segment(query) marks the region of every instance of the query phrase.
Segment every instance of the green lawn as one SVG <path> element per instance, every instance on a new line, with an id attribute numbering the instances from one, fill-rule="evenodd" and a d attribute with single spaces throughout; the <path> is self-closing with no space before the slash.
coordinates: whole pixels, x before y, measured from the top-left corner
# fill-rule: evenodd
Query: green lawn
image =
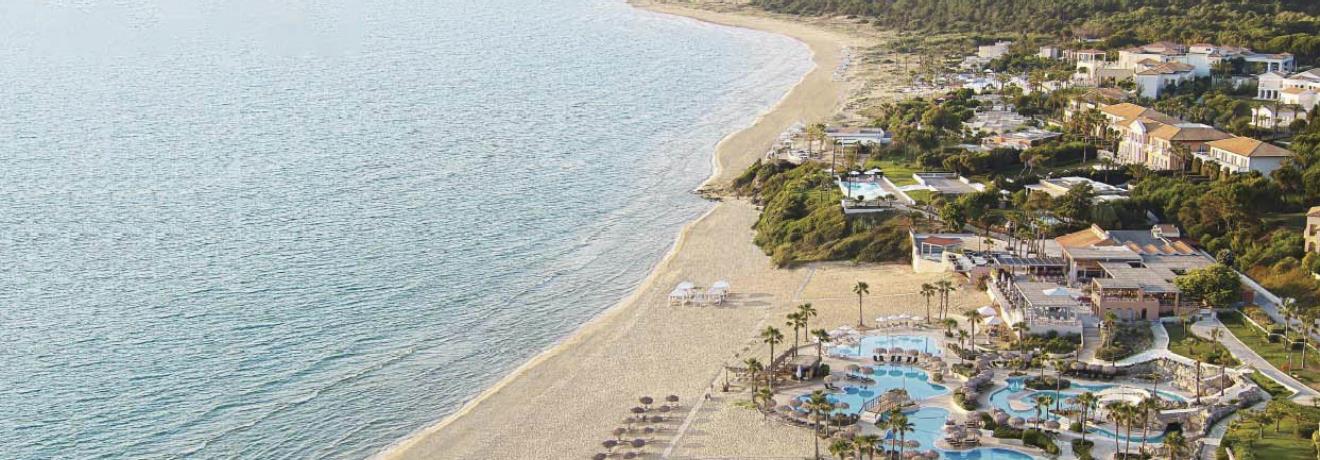
<path id="1" fill-rule="evenodd" d="M 1180 323 L 1164 323 L 1170 339 L 1169 350 L 1177 354 L 1194 359 L 1198 359 L 1203 362 L 1217 365 L 1226 364 L 1231 367 L 1241 365 L 1221 343 L 1201 339 L 1186 332 Z"/>
<path id="2" fill-rule="evenodd" d="M 1305 212 L 1297 212 L 1295 213 L 1282 213 L 1266 215 L 1262 219 L 1262 223 L 1271 228 L 1280 227 L 1289 228 L 1301 231 L 1305 226 L 1306 219 Z"/>
<path id="3" fill-rule="evenodd" d="M 1267 376 L 1257 371 L 1249 374 L 1249 378 L 1256 384 L 1273 397 L 1291 397 L 1294 393 Z"/>
<path id="4" fill-rule="evenodd" d="M 1299 436 L 1296 429 L 1296 419 L 1285 416 L 1276 431 L 1274 423 L 1267 423 L 1263 428 L 1263 437 L 1259 437 L 1262 431 L 1256 421 L 1234 421 L 1224 437 L 1225 444 L 1234 445 L 1234 453 L 1242 457 L 1241 452 L 1249 451 L 1248 458 L 1275 460 L 1309 460 L 1317 458 L 1310 437 Z M 1304 411 L 1310 414 L 1313 418 L 1320 415 L 1316 413 L 1320 411 L 1314 408 L 1295 406 L 1293 410 Z M 1308 426 L 1309 430 L 1314 430 L 1315 426 Z"/>
<path id="5" fill-rule="evenodd" d="M 1265 333 L 1243 320 L 1239 312 L 1219 314 L 1220 319 L 1237 338 L 1276 367 L 1287 372 L 1288 355 L 1282 343 L 1273 343 L 1269 341 Z M 1313 388 L 1320 388 L 1320 357 L 1313 350 L 1307 353 L 1306 358 L 1305 369 L 1301 369 L 1301 351 L 1292 352 L 1292 363 L 1299 368 L 1291 370 L 1290 374 L 1296 379 Z"/>
<path id="6" fill-rule="evenodd" d="M 884 171 L 885 176 L 896 186 L 902 187 L 908 185 L 913 185 L 917 183 L 912 176 L 912 174 L 921 170 L 915 166 L 910 164 L 897 162 L 892 160 L 871 160 L 866 162 L 865 169 L 878 168 Z"/>

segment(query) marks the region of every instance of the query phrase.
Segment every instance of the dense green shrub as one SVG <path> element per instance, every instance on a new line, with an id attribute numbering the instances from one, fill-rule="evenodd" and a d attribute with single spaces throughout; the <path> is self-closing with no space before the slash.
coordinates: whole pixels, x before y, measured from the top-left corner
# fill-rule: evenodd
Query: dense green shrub
<path id="1" fill-rule="evenodd" d="M 1090 453 L 1091 450 L 1094 445 L 1094 441 L 1088 440 L 1075 439 L 1071 441 L 1072 453 L 1080 460 L 1090 460 L 1093 458 Z"/>

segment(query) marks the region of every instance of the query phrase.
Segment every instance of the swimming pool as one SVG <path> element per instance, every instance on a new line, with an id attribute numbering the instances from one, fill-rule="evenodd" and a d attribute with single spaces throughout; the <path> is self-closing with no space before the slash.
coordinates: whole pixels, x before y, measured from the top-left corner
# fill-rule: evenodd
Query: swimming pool
<path id="1" fill-rule="evenodd" d="M 1066 410 L 1077 407 L 1068 400 L 1084 392 L 1090 392 L 1095 393 L 1119 386 L 1111 384 L 1093 384 L 1075 383 L 1068 389 L 1058 392 L 1051 390 L 1029 390 L 1024 387 L 1025 377 L 1013 377 L 1008 379 L 1008 387 L 998 390 L 991 394 L 990 401 L 992 406 L 1003 410 L 1011 416 L 1027 419 L 1038 415 L 1035 409 L 1015 410 L 1009 403 L 1009 398 L 1020 392 L 1030 392 L 1022 397 L 1024 402 L 1032 403 L 1045 394 L 1054 397 L 1058 403 L 1050 407 L 1058 407 Z M 1095 427 L 1088 430 L 1088 432 L 1111 439 L 1117 437 L 1123 440 L 1128 438 L 1103 428 Z M 1179 395 L 1163 391 L 1156 391 L 1163 398 L 1181 402 L 1186 402 L 1185 398 Z M 1161 442 L 1166 433 L 1160 432 L 1146 437 L 1147 442 Z M 1041 419 L 1048 420 L 1057 419 L 1061 416 L 1042 411 Z M 1138 432 L 1134 432 L 1130 440 L 1139 442 L 1142 438 Z M 1132 388 L 1141 388 L 1128 386 Z"/>
<path id="2" fill-rule="evenodd" d="M 881 348 L 888 349 L 897 347 L 906 350 L 915 350 L 919 352 L 925 352 L 937 356 L 942 354 L 937 341 L 925 336 L 901 335 L 883 336 L 865 335 L 854 345 L 833 347 L 831 350 L 834 354 L 844 356 L 871 356 L 874 349 Z"/>
<path id="3" fill-rule="evenodd" d="M 844 195 L 853 198 L 861 197 L 865 200 L 870 200 L 875 199 L 885 194 L 890 193 L 878 182 L 860 182 L 836 181 L 837 184 Z"/>
<path id="4" fill-rule="evenodd" d="M 873 366 L 874 374 L 850 373 L 851 375 L 864 376 L 873 379 L 875 383 L 865 384 L 861 382 L 845 380 L 840 383 L 842 391 L 829 394 L 828 399 L 833 403 L 843 402 L 848 404 L 849 408 L 834 411 L 838 413 L 857 414 L 861 412 L 865 405 L 891 389 L 898 388 L 905 389 L 912 400 L 917 401 L 948 393 L 948 388 L 943 385 L 928 383 L 928 373 L 919 369 L 901 366 Z M 805 401 L 810 395 L 804 395 L 799 397 Z"/>
<path id="5" fill-rule="evenodd" d="M 917 440 L 920 444 L 917 450 L 922 451 L 934 449 L 934 443 L 942 434 L 945 421 L 949 418 L 949 411 L 941 408 L 927 407 L 904 413 L 914 426 L 914 431 L 905 436 L 905 440 Z M 1032 456 L 1008 449 L 983 447 L 964 451 L 950 451 L 935 449 L 940 451 L 942 458 L 952 460 L 1030 460 Z M 881 430 L 882 437 L 885 432 Z"/>

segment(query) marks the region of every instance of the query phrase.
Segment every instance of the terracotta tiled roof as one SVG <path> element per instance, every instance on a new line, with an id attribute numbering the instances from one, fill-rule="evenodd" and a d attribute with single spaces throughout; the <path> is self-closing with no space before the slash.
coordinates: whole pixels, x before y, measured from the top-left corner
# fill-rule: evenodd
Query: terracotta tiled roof
<path id="1" fill-rule="evenodd" d="M 1086 247 L 1098 245 L 1111 245 L 1113 242 L 1104 235 L 1093 228 L 1088 228 L 1076 232 L 1054 238 L 1060 246 L 1067 247 Z"/>
<path id="2" fill-rule="evenodd" d="M 928 236 L 923 239 L 922 242 L 930 244 L 942 246 L 946 246 L 958 244 L 962 244 L 962 240 L 953 238 L 949 238 L 936 236 Z"/>
<path id="3" fill-rule="evenodd" d="M 1149 136 L 1169 141 L 1208 141 L 1225 139 L 1233 136 L 1208 126 L 1202 125 L 1194 125 L 1190 126 L 1184 125 L 1164 125 L 1148 133 Z"/>
<path id="4" fill-rule="evenodd" d="M 1207 143 L 1210 147 L 1222 150 L 1237 155 L 1248 157 L 1289 157 L 1294 154 L 1287 150 L 1256 139 L 1244 137 L 1234 137 L 1226 139 L 1218 140 Z"/>

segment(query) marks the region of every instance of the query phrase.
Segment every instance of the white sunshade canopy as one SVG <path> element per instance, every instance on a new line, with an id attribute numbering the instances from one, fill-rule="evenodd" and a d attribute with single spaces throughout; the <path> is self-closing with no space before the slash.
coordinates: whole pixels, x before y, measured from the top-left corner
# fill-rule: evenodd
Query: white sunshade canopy
<path id="1" fill-rule="evenodd" d="M 989 306 L 982 306 L 976 310 L 980 315 L 985 316 L 996 316 L 997 314 L 996 310 Z"/>
<path id="2" fill-rule="evenodd" d="M 1071 296 L 1071 292 L 1067 288 L 1061 287 L 1054 287 L 1056 288 L 1046 289 L 1042 291 L 1045 295 L 1049 296 L 1053 296 L 1062 297 Z"/>
<path id="3" fill-rule="evenodd" d="M 730 284 L 726 281 L 720 280 L 722 281 L 717 281 L 710 286 L 715 289 L 728 289 L 730 288 Z"/>
<path id="4" fill-rule="evenodd" d="M 882 172 L 883 171 L 877 168 L 872 168 L 874 169 L 867 170 L 866 173 L 872 175 L 878 174 Z"/>
<path id="5" fill-rule="evenodd" d="M 988 325 L 995 326 L 1004 324 L 1004 321 L 1000 318 L 996 316 L 989 319 L 987 322 Z"/>
<path id="6" fill-rule="evenodd" d="M 685 281 L 678 284 L 675 290 L 687 290 L 692 289 L 696 286 L 692 281 Z"/>

